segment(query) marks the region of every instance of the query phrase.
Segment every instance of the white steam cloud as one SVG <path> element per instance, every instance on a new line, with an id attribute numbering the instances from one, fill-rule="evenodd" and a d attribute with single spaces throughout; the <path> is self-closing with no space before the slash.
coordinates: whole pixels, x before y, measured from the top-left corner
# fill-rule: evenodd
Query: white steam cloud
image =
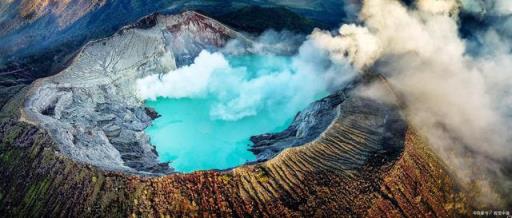
<path id="1" fill-rule="evenodd" d="M 467 53 L 467 41 L 459 37 L 458 15 L 459 11 L 470 10 L 497 15 L 505 14 L 510 18 L 511 1 L 506 0 L 490 1 L 465 1 L 461 2 L 454 0 L 416 0 L 415 9 L 408 8 L 397 0 L 365 0 L 359 16 L 365 26 L 343 25 L 336 36 L 328 32 L 314 31 L 313 37 L 320 46 L 329 49 L 331 58 L 348 57 L 353 65 L 362 71 L 370 70 L 384 75 L 393 88 L 400 94 L 406 105 L 406 113 L 413 126 L 426 136 L 435 150 L 456 173 L 464 185 L 477 185 L 483 193 L 480 200 L 485 203 L 500 204 L 500 197 L 496 192 L 511 190 L 510 180 L 503 175 L 502 169 L 510 159 L 512 152 L 512 136 L 510 129 L 512 106 L 512 60 L 510 40 L 501 34 L 509 32 L 512 25 L 506 26 L 497 24 L 479 36 L 482 52 L 478 56 Z M 378 86 L 362 88 L 363 93 L 368 94 L 377 99 L 386 99 L 375 91 Z M 491 188 L 499 182 L 500 187 Z"/>
<path id="2" fill-rule="evenodd" d="M 195 60 L 193 64 L 179 68 L 164 75 L 158 75 L 154 74 L 138 80 L 137 81 L 138 95 L 144 99 L 148 99 L 155 100 L 157 97 L 162 96 L 173 98 L 194 97 L 204 96 L 212 74 L 216 70 L 224 70 L 229 68 L 229 64 L 222 54 L 216 53 L 212 54 L 208 52 L 201 52 Z"/>
<path id="3" fill-rule="evenodd" d="M 265 53 L 265 62 L 281 66 L 276 69 L 272 67 L 259 69 L 256 76 L 249 76 L 249 66 L 231 66 L 224 53 L 202 51 L 192 64 L 161 75 L 151 75 L 137 81 L 137 93 L 143 99 L 154 99 L 158 97 L 177 98 L 204 98 L 215 99 L 210 109 L 211 119 L 236 120 L 255 115 L 263 110 L 268 110 L 293 115 L 321 96 L 327 94 L 331 87 L 337 87 L 348 80 L 355 74 L 349 63 L 339 62 L 333 64 L 329 57 L 327 52 L 317 48 L 311 40 L 304 42 L 299 48 L 295 45 L 296 55 L 292 56 L 276 56 L 268 54 L 268 50 L 263 48 L 264 40 L 266 45 L 276 39 L 267 34 L 260 38 L 260 43 L 255 43 L 256 47 L 243 47 L 236 41 L 230 42 L 223 52 L 238 55 L 250 53 Z M 284 50 L 289 51 L 292 45 L 283 45 Z"/>

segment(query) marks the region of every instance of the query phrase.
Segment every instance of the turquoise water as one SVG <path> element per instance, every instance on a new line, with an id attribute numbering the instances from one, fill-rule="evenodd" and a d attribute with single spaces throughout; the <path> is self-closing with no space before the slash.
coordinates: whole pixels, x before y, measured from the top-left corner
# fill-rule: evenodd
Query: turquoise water
<path id="1" fill-rule="evenodd" d="M 193 96 L 182 98 L 170 98 L 160 97 L 155 100 L 147 100 L 146 105 L 155 109 L 161 116 L 154 121 L 145 131 L 151 138 L 151 143 L 156 146 L 161 161 L 171 161 L 171 166 L 180 172 L 192 172 L 197 170 L 224 169 L 234 167 L 255 159 L 254 155 L 248 150 L 250 142 L 248 137 L 259 134 L 284 130 L 290 123 L 298 111 L 302 110 L 312 100 L 306 98 L 304 102 L 294 101 L 292 105 L 289 99 L 291 95 L 300 95 L 292 90 L 279 90 L 268 82 L 268 88 L 272 93 L 264 92 L 267 94 L 254 93 L 258 98 L 257 105 L 251 103 L 249 107 L 243 106 L 240 111 L 252 111 L 243 116 L 230 115 L 226 117 L 237 117 L 233 119 L 223 119 L 213 115 L 220 105 L 227 105 L 229 109 L 234 98 L 238 107 L 242 94 L 244 99 L 249 98 L 245 92 L 240 91 L 254 86 L 255 81 L 264 77 L 291 71 L 291 58 L 278 56 L 245 55 L 226 57 L 231 67 L 211 76 L 212 90 L 201 96 Z M 237 74 L 236 85 L 231 85 L 220 77 Z M 250 92 L 261 92 L 249 88 Z M 228 111 L 230 113 L 237 113 L 238 110 Z M 278 82 L 275 86 L 285 86 Z M 320 93 L 315 97 L 321 97 L 324 93 Z"/>
<path id="2" fill-rule="evenodd" d="M 224 169 L 233 167 L 243 164 L 247 161 L 254 160 L 255 156 L 248 150 L 249 137 L 253 135 L 281 130 L 287 127 L 289 120 L 277 119 L 268 113 L 263 113 L 235 121 L 213 120 L 210 118 L 209 109 L 211 101 L 203 99 L 178 99 L 160 98 L 155 101 L 148 101 L 147 105 L 156 109 L 162 116 L 154 121 L 152 126 L 146 129 L 146 133 L 150 134 L 152 144 L 156 145 L 161 161 L 172 161 L 172 165 L 178 172 L 190 172 L 198 170 L 217 169 Z"/>

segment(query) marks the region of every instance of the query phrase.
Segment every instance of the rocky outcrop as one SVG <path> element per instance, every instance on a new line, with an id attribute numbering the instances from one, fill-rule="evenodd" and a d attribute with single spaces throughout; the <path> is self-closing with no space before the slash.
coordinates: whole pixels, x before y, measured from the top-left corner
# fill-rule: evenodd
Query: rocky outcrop
<path id="1" fill-rule="evenodd" d="M 173 51 L 177 66 L 181 66 L 191 64 L 196 56 L 203 50 L 215 50 L 223 46 L 229 39 L 238 38 L 246 40 L 244 36 L 232 30 L 220 23 L 210 18 L 194 12 L 186 12 L 180 15 L 176 15 L 174 19 L 164 19 L 161 21 L 166 29 L 164 36 L 169 44 L 170 49 Z"/>
<path id="2" fill-rule="evenodd" d="M 312 103 L 302 111 L 297 114 L 289 127 L 282 132 L 274 133 L 269 133 L 253 136 L 249 139 L 253 142 L 250 149 L 257 157 L 258 162 L 266 161 L 274 157 L 286 148 L 301 146 L 317 139 L 325 132 L 336 119 L 336 117 L 344 115 L 350 111 L 357 111 L 357 113 L 382 113 L 383 120 L 373 121 L 371 128 L 374 132 L 373 135 L 379 135 L 379 140 L 384 143 L 383 146 L 401 144 L 404 142 L 395 141 L 403 138 L 402 134 L 406 128 L 406 124 L 396 108 L 390 108 L 383 105 L 361 103 L 368 100 L 363 99 L 358 103 L 352 102 L 354 98 L 348 98 L 357 86 L 363 84 L 360 78 L 347 85 L 342 89 L 326 97 Z"/>
<path id="3" fill-rule="evenodd" d="M 260 162 L 268 160 L 274 157 L 279 153 L 286 148 L 298 146 L 305 144 L 312 141 L 322 134 L 337 116 L 339 111 L 338 107 L 345 99 L 345 94 L 353 88 L 353 84 L 326 97 L 312 103 L 306 108 L 297 114 L 288 128 L 281 132 L 275 133 L 269 133 L 253 136 L 250 139 L 252 143 L 250 150 L 256 155 L 256 161 Z"/>
<path id="4" fill-rule="evenodd" d="M 177 65 L 187 63 L 203 49 L 212 49 L 222 45 L 229 39 L 238 36 L 238 34 L 219 23 L 195 12 L 186 12 L 178 15 L 155 15 L 142 19 L 138 24 L 124 28 L 113 36 L 105 39 L 89 43 L 76 57 L 68 67 L 59 74 L 36 81 L 29 90 L 22 113 L 22 120 L 36 124 L 47 130 L 52 138 L 59 144 L 59 151 L 77 161 L 98 166 L 107 170 L 140 173 L 167 173 L 171 170 L 158 162 L 156 151 L 143 131 L 155 116 L 151 111 L 143 106 L 143 101 L 135 96 L 135 80 L 147 75 L 167 72 L 176 68 Z"/>

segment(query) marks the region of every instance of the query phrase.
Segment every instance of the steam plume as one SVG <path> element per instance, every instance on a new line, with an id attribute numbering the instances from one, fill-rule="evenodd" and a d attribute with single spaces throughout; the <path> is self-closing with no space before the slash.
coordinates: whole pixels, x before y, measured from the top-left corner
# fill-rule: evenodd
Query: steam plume
<path id="1" fill-rule="evenodd" d="M 510 131 L 512 99 L 510 89 L 512 85 L 512 57 L 510 53 L 511 3 L 505 0 L 489 1 L 417 0 L 414 9 L 409 8 L 395 0 L 365 0 L 359 15 L 364 26 L 342 25 L 337 36 L 318 30 L 312 34 L 317 44 L 328 49 L 335 60 L 345 57 L 359 70 L 383 74 L 394 89 L 399 92 L 406 104 L 406 113 L 413 126 L 426 136 L 429 142 L 443 159 L 456 173 L 463 184 L 469 186 L 477 186 L 483 194 L 479 200 L 485 203 L 502 203 L 499 192 L 505 196 L 511 191 L 510 180 L 503 173 L 512 153 L 512 135 Z M 459 11 L 501 16 L 507 21 L 493 22 L 484 32 L 476 32 L 477 43 L 459 37 L 459 24 L 458 15 Z M 386 96 L 380 96 L 376 86 L 365 87 L 361 92 L 382 100 Z M 480 52 L 473 54 L 468 51 L 468 46 L 478 44 Z"/>
<path id="2" fill-rule="evenodd" d="M 272 31 L 263 34 L 254 44 L 248 46 L 237 40 L 229 42 L 222 52 L 216 52 L 202 51 L 192 64 L 161 75 L 153 75 L 137 80 L 138 95 L 143 99 L 155 99 L 159 97 L 176 98 L 202 98 L 215 99 L 210 109 L 211 119 L 236 120 L 255 115 L 263 110 L 268 110 L 274 113 L 293 115 L 321 96 L 327 94 L 331 88 L 339 86 L 350 79 L 355 73 L 348 63 L 340 61 L 333 63 L 328 55 L 328 51 L 318 48 L 310 39 L 298 47 L 295 43 L 305 38 L 286 32 L 278 33 Z M 225 54 L 230 55 L 255 54 L 265 54 L 264 60 L 260 65 L 257 73 L 254 77 L 249 75 L 251 66 L 232 66 Z M 277 46 L 268 46 L 284 37 L 298 39 L 293 43 L 281 43 Z M 274 53 L 296 53 L 292 56 L 279 56 Z M 266 68 L 264 64 L 273 64 L 274 66 Z"/>

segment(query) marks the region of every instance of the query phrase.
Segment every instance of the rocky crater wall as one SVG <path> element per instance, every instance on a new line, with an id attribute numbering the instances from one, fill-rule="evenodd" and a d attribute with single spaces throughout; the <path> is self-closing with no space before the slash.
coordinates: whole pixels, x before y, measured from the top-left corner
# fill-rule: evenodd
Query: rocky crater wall
<path id="1" fill-rule="evenodd" d="M 143 19 L 138 23 L 123 29 L 111 37 L 88 43 L 66 69 L 56 75 L 38 80 L 31 87 L 25 101 L 21 119 L 43 127 L 57 143 L 61 152 L 80 162 L 97 166 L 107 170 L 155 174 L 171 173 L 167 164 L 159 163 L 154 146 L 149 144 L 149 139 L 142 131 L 151 124 L 151 110 L 144 107 L 142 100 L 136 97 L 135 88 L 136 79 L 152 74 L 167 72 L 191 61 L 202 49 L 212 49 L 223 45 L 228 39 L 237 37 L 237 33 L 217 22 L 195 12 L 187 12 L 177 15 L 152 15 Z"/>

